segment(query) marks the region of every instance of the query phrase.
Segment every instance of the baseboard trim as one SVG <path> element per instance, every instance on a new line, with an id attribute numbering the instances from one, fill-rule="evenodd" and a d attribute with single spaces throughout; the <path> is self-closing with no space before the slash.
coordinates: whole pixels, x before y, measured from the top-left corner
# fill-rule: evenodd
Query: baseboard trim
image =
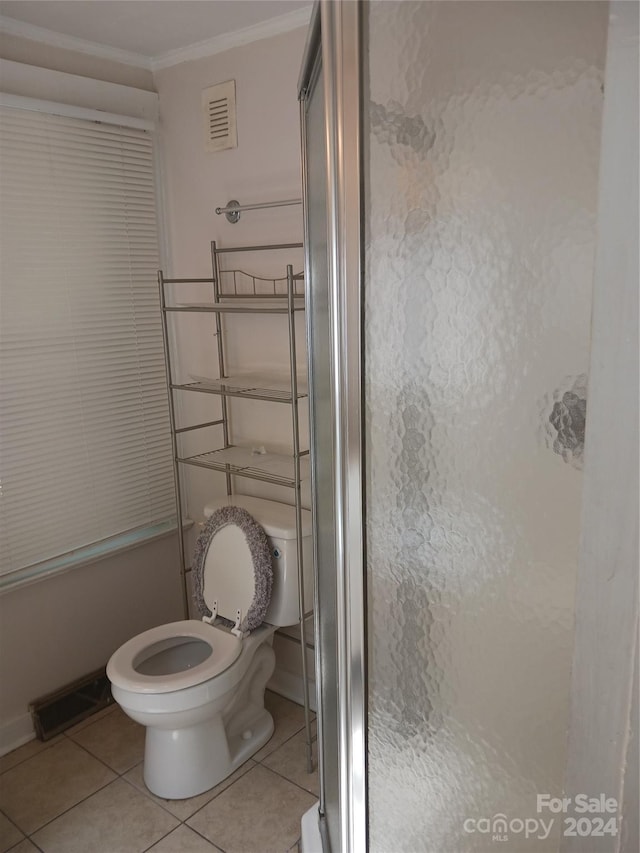
<path id="1" fill-rule="evenodd" d="M 0 725 L 0 757 L 29 742 L 36 738 L 31 715 L 28 713 Z M 293 674 L 284 669 L 276 668 L 272 677 L 267 685 L 268 689 L 300 705 L 304 705 L 303 690 L 303 681 L 301 676 Z M 309 679 L 309 696 L 311 709 L 316 712 L 316 692 L 315 681 Z"/>
<path id="2" fill-rule="evenodd" d="M 3 756 L 17 748 L 36 738 L 31 715 L 28 713 L 0 725 L 0 756 Z"/>
<path id="3" fill-rule="evenodd" d="M 303 686 L 303 680 L 300 675 L 296 675 L 286 670 L 277 667 L 267 685 L 268 689 L 300 705 L 304 705 Z M 311 710 L 316 711 L 316 688 L 315 681 L 309 679 L 309 697 Z"/>

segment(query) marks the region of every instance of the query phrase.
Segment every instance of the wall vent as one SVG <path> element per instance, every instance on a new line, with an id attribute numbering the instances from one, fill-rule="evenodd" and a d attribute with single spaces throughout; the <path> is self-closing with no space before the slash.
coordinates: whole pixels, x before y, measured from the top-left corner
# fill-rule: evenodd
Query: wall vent
<path id="1" fill-rule="evenodd" d="M 205 139 L 205 150 L 213 152 L 237 147 L 236 108 L 235 81 L 231 80 L 204 89 L 202 93 L 202 102 Z"/>

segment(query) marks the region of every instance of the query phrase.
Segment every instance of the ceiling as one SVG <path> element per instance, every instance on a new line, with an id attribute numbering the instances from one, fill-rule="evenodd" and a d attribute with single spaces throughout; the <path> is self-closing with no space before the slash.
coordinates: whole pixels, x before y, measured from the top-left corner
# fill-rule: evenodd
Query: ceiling
<path id="1" fill-rule="evenodd" d="M 270 22 L 283 16 L 293 17 L 310 8 L 310 0 L 0 0 L 0 13 L 4 23 L 14 33 L 45 41 L 46 33 L 38 34 L 36 27 L 64 36 L 153 59 L 186 47 Z"/>

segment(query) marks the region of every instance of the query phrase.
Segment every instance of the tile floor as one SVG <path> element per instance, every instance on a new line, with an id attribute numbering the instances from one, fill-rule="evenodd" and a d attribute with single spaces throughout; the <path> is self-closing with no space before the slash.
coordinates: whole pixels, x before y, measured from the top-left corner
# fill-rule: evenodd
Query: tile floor
<path id="1" fill-rule="evenodd" d="M 317 774 L 306 773 L 303 708 L 268 691 L 265 702 L 275 721 L 275 731 L 270 741 L 235 773 L 212 790 L 188 800 L 167 801 L 154 796 L 145 788 L 142 778 L 144 730 L 113 705 L 48 742 L 33 741 L 0 759 L 0 853 L 144 853 L 212 853 L 285 853 L 297 850 L 301 815 L 316 802 L 318 791 Z"/>

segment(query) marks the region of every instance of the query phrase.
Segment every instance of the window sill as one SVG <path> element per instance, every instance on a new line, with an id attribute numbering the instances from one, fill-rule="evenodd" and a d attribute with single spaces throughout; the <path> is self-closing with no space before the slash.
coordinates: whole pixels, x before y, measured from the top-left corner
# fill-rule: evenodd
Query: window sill
<path id="1" fill-rule="evenodd" d="M 25 567 L 0 576 L 0 595 L 51 578 L 60 574 L 86 566 L 175 534 L 177 529 L 175 517 L 162 522 L 126 532 L 40 563 Z M 191 520 L 183 518 L 183 532 L 194 524 Z"/>

